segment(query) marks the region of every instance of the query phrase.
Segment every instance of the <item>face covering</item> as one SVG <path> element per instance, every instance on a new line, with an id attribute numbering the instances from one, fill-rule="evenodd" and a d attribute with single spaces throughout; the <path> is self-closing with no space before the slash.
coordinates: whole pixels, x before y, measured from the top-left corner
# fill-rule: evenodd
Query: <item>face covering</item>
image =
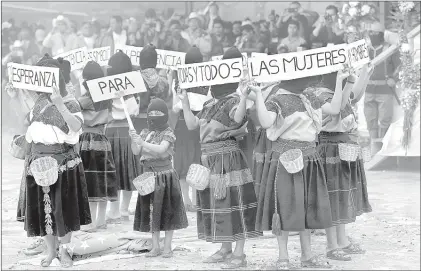
<path id="1" fill-rule="evenodd" d="M 230 83 L 226 84 L 218 85 L 211 86 L 211 92 L 212 96 L 216 99 L 220 99 L 225 97 L 233 93 L 235 93 L 239 85 L 239 83 Z"/>
<path id="2" fill-rule="evenodd" d="M 382 44 L 383 42 L 383 33 L 377 33 L 379 34 L 374 34 L 369 36 L 371 44 L 374 47 L 376 47 Z"/>
<path id="3" fill-rule="evenodd" d="M 148 127 L 150 131 L 162 131 L 168 128 L 169 127 L 168 122 L 168 110 L 167 106 L 163 100 L 162 99 L 154 98 L 156 99 L 152 99 L 148 107 L 147 112 L 147 117 Z"/>

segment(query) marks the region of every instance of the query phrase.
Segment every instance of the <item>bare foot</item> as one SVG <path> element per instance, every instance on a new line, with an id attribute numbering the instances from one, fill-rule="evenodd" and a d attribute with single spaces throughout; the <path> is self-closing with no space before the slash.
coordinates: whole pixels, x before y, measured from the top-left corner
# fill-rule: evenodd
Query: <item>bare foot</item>
<path id="1" fill-rule="evenodd" d="M 62 246 L 61 248 L 60 246 L 60 261 L 61 267 L 65 268 L 69 268 L 69 267 L 73 266 L 73 262 L 72 258 L 67 249 L 67 248 Z"/>
<path id="2" fill-rule="evenodd" d="M 41 262 L 41 266 L 44 267 L 48 267 L 57 256 L 57 254 L 55 253 L 49 253 L 46 258 L 42 259 Z"/>
<path id="3" fill-rule="evenodd" d="M 145 255 L 145 257 L 149 258 L 156 257 L 160 256 L 162 253 L 160 249 L 161 248 L 153 248 L 150 252 Z"/>

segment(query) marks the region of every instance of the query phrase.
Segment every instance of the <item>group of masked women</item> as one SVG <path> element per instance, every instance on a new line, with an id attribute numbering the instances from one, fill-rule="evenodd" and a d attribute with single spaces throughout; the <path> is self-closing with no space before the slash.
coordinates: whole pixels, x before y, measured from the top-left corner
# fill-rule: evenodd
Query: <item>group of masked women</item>
<path id="1" fill-rule="evenodd" d="M 23 149 L 25 164 L 18 206 L 18 219 L 24 222 L 28 236 L 43 236 L 47 247 L 47 255 L 41 264 L 46 268 L 57 255 L 63 267 L 72 266 L 71 234 L 90 224 L 86 231 L 105 229 L 107 224 L 129 219 L 129 206 L 134 186 L 132 181 L 145 172 L 155 173 L 155 189 L 150 195 L 138 195 L 133 230 L 152 233 L 152 249 L 146 257 L 173 257 L 171 243 L 173 231 L 188 227 L 186 210 L 197 210 L 197 224 L 198 238 L 212 243 L 221 243 L 220 249 L 205 259 L 204 263 L 221 263 L 222 269 L 237 269 L 248 265 L 244 251 L 246 239 L 262 237 L 264 231 L 272 231 L 276 236 L 279 248 L 276 269 L 291 269 L 287 247 L 289 232 L 299 232 L 301 248 L 301 266 L 307 268 L 328 268 L 329 264 L 311 251 L 311 230 L 322 229 L 326 231 L 327 247 L 325 256 L 331 260 L 350 261 L 352 254 L 361 254 L 365 251 L 346 236 L 345 225 L 354 222 L 358 216 L 371 210 L 367 194 L 367 184 L 361 155 L 354 161 L 341 160 L 339 144 L 359 145 L 356 118 L 351 106 L 352 94 L 364 90 L 372 70 L 371 65 L 365 65 L 357 76 L 341 71 L 329 74 L 285 81 L 259 86 L 250 82 L 232 83 L 187 89 L 179 89 L 175 75 L 164 77 L 156 70 L 157 54 L 153 45 L 144 46 L 139 58 L 140 72 L 148 91 L 126 96 L 116 95 L 115 99 L 94 103 L 86 81 L 133 71 L 130 58 L 120 50 L 111 57 L 106 71 L 95 62 L 88 62 L 82 72 L 81 92 L 76 98 L 71 84 L 69 62 L 46 55 L 35 65 L 60 68 L 60 84 L 52 94 L 38 93 L 34 95 L 34 105 L 27 115 L 26 134 L 14 138 L 12 146 Z M 210 170 L 209 185 L 203 190 L 194 190 L 193 202 L 189 199 L 186 177 L 190 164 L 200 164 Z M 290 151 L 298 151 L 301 167 L 293 173 L 282 161 Z M 203 57 L 198 48 L 193 47 L 186 53 L 186 64 L 203 62 Z M 211 96 L 202 106 L 191 104 L 188 93 L 208 95 L 209 91 Z M 242 58 L 239 50 L 233 46 L 224 53 L 223 59 Z M 124 110 L 128 110 L 135 129 L 130 129 Z M 165 231 L 164 248 L 160 248 L 159 231 Z M 175 80 L 176 91 L 171 90 Z"/>

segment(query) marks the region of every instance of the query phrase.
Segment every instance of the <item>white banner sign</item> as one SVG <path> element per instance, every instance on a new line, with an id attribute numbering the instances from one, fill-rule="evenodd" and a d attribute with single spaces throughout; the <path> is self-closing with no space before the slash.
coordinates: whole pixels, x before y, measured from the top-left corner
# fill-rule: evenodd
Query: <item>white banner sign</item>
<path id="1" fill-rule="evenodd" d="M 60 57 L 70 62 L 71 66 L 71 71 L 82 69 L 83 69 L 85 65 L 88 60 L 88 52 L 87 47 L 83 47 L 64 53 L 60 54 L 54 57 L 56 59 Z"/>
<path id="2" fill-rule="evenodd" d="M 109 46 L 106 47 L 96 48 L 89 50 L 88 51 L 88 61 L 92 61 L 90 60 L 97 62 L 100 66 L 104 66 L 108 65 L 108 62 L 111 56 L 111 47 Z"/>
<path id="3" fill-rule="evenodd" d="M 56 87 L 59 88 L 59 68 L 47 67 L 36 66 L 26 65 L 14 63 L 9 63 L 8 66 L 9 76 L 9 80 L 15 88 L 19 88 L 24 89 L 41 92 L 52 93 L 52 87 Z"/>
<path id="4" fill-rule="evenodd" d="M 242 61 L 244 67 L 247 67 L 248 60 L 248 56 L 247 53 L 242 53 L 242 59 L 243 63 Z M 220 56 L 215 56 L 211 57 L 212 62 L 213 61 L 222 60 L 223 56 L 224 55 L 218 55 Z"/>
<path id="5" fill-rule="evenodd" d="M 177 71 L 180 88 L 184 89 L 189 88 L 201 86 L 207 86 L 239 82 L 243 75 L 243 68 L 242 59 L 238 58 L 239 59 L 231 59 L 207 62 L 184 65 L 177 68 Z"/>
<path id="6" fill-rule="evenodd" d="M 363 39 L 348 45 L 348 56 L 350 63 L 350 64 L 353 68 L 358 69 L 362 67 L 364 65 L 370 62 L 370 59 L 368 47 L 365 40 Z"/>
<path id="7" fill-rule="evenodd" d="M 157 68 L 162 69 L 170 69 L 175 70 L 178 65 L 184 65 L 185 61 L 185 57 L 186 53 L 164 50 L 156 49 L 157 53 Z M 118 50 L 120 50 L 130 57 L 132 65 L 139 66 L 139 59 L 140 53 L 144 47 L 139 47 L 124 45 L 126 46 L 116 46 L 114 54 Z"/>
<path id="8" fill-rule="evenodd" d="M 268 56 L 267 55 L 266 53 L 262 53 L 252 52 L 251 55 L 252 59 L 254 57 L 264 56 Z"/>
<path id="9" fill-rule="evenodd" d="M 98 102 L 101 101 L 115 98 L 115 93 L 119 91 L 123 91 L 125 95 L 133 94 L 147 91 L 145 84 L 141 75 L 137 70 L 132 72 L 126 73 L 105 77 L 93 80 L 87 81 L 87 84 L 91 95 L 94 102 Z"/>
<path id="10" fill-rule="evenodd" d="M 248 64 L 250 77 L 255 79 L 256 82 L 260 83 L 264 83 L 284 80 L 288 80 L 324 74 L 334 72 L 344 68 L 344 64 L 348 63 L 347 44 L 343 44 L 330 47 L 319 48 L 300 52 L 254 57 L 255 58 L 250 58 Z"/>

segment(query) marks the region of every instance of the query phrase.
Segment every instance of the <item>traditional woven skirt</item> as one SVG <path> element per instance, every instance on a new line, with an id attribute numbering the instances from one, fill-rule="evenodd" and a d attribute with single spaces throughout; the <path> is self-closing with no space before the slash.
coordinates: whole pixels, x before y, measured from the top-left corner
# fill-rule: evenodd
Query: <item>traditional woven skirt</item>
<path id="1" fill-rule="evenodd" d="M 148 160 L 143 162 L 143 167 L 146 172 L 155 172 L 156 176 L 155 189 L 153 193 L 144 196 L 138 195 L 134 223 L 134 230 L 144 232 L 166 231 L 177 230 L 185 228 L 188 226 L 188 222 L 179 181 L 177 174 L 173 168 L 171 158 L 166 158 L 168 159 Z"/>
<path id="2" fill-rule="evenodd" d="M 132 151 L 131 146 L 131 140 L 129 134 L 129 129 L 128 125 L 127 120 L 115 120 L 106 125 L 106 129 L 105 136 L 110 142 L 116 170 L 117 190 L 134 191 L 135 187 L 133 186 L 132 182 L 135 178 L 141 174 L 141 168 L 139 162 L 139 156 L 135 156 Z M 137 133 L 140 132 L 136 126 Z"/>
<path id="3" fill-rule="evenodd" d="M 18 203 L 17 214 L 17 221 L 22 222 L 24 222 L 25 217 L 26 201 L 26 179 L 28 164 L 27 166 L 28 161 L 28 157 L 25 158 L 24 167 L 24 171 L 22 174 L 21 182 L 20 186 Z"/>
<path id="4" fill-rule="evenodd" d="M 256 229 L 263 231 L 268 231 L 272 229 L 272 218 L 275 212 L 275 198 L 276 196 L 277 208 L 281 223 L 281 229 L 284 231 L 302 231 L 306 229 L 324 229 L 332 226 L 331 210 L 325 176 L 321 159 L 317 151 L 315 142 L 302 142 L 279 139 L 272 143 L 272 148 L 268 150 L 262 175 L 258 200 L 258 209 L 256 221 Z M 289 174 L 279 160 L 280 155 L 289 149 L 300 149 L 303 154 L 304 166 L 303 170 L 294 174 Z"/>
<path id="5" fill-rule="evenodd" d="M 193 130 L 188 130 L 184 118 L 180 117 L 176 125 L 174 132 L 176 139 L 175 144 L 174 167 L 176 171 L 181 179 L 185 179 L 189 168 L 192 163 L 200 164 L 200 157 L 201 153 L 200 146 L 200 142 L 199 129 Z"/>
<path id="6" fill-rule="evenodd" d="M 87 187 L 85 177 L 83 166 L 80 156 L 74 150 L 73 146 L 59 144 L 53 145 L 31 144 L 31 153 L 28 159 L 28 166 L 36 159 L 45 156 L 50 156 L 57 160 L 59 165 L 58 180 L 53 185 L 49 186 L 49 202 L 45 202 L 45 195 L 42 187 L 37 184 L 29 169 L 26 180 L 26 200 L 25 223 L 25 229 L 29 237 L 36 236 L 45 236 L 47 233 L 47 226 L 46 211 L 48 214 L 48 205 L 52 206 L 50 211 L 52 235 L 63 237 L 68 233 L 80 230 L 80 225 L 87 225 L 91 223 L 91 216 L 89 206 Z"/>
<path id="7" fill-rule="evenodd" d="M 252 173 L 253 179 L 255 183 L 257 191 L 259 191 L 259 188 L 262 181 L 262 176 L 267 154 L 270 149 L 271 149 L 272 143 L 267 137 L 266 130 L 261 128 L 256 132 L 255 141 L 253 156 L 253 162 Z"/>
<path id="8" fill-rule="evenodd" d="M 319 135 L 319 141 L 318 150 L 324 165 L 328 188 L 332 214 L 333 225 L 345 224 L 355 222 L 357 216 L 372 211 L 368 198 L 367 187 L 367 182 L 365 173 L 363 160 L 359 157 L 356 161 L 350 162 L 340 160 L 338 143 L 342 143 L 357 144 L 352 135 L 345 133 L 333 133 L 321 132 Z"/>
<path id="9" fill-rule="evenodd" d="M 239 145 L 235 140 L 227 140 L 218 142 L 201 144 L 202 152 L 201 161 L 203 165 L 211 170 L 211 174 L 209 183 L 209 187 L 201 191 L 197 191 L 197 218 L 198 238 L 212 243 L 234 242 L 240 240 L 261 236 L 262 232 L 257 231 L 255 227 L 257 208 L 257 201 L 252 178 L 251 173 L 247 165 L 244 153 L 240 150 Z"/>
<path id="10" fill-rule="evenodd" d="M 113 201 L 117 201 L 117 188 L 116 173 L 113 156 L 111 150 L 111 146 L 107 138 L 101 133 L 89 132 L 88 127 L 81 136 L 79 141 L 80 153 L 84 168 L 88 191 L 89 202 Z"/>
<path id="11" fill-rule="evenodd" d="M 254 167 L 253 158 L 253 154 L 256 137 L 256 134 L 255 127 L 252 121 L 249 120 L 247 125 L 247 129 L 248 133 L 239 141 L 240 148 L 243 152 L 245 155 L 247 163 L 248 164 L 251 171 L 253 172 L 253 165 Z"/>

